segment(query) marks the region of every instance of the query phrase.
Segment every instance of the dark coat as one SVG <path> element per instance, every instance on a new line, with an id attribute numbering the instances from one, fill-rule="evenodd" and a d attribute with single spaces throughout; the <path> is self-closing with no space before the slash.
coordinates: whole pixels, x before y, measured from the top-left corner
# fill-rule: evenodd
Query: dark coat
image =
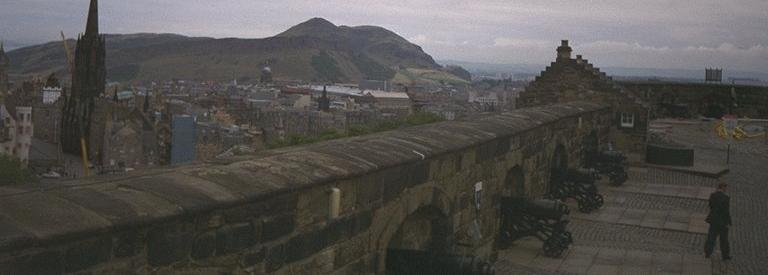
<path id="1" fill-rule="evenodd" d="M 706 221 L 712 225 L 716 225 L 720 226 L 725 225 L 730 225 L 732 224 L 730 212 L 730 197 L 721 191 L 718 191 L 711 194 L 709 200 L 709 205 L 710 211 L 707 217 Z"/>

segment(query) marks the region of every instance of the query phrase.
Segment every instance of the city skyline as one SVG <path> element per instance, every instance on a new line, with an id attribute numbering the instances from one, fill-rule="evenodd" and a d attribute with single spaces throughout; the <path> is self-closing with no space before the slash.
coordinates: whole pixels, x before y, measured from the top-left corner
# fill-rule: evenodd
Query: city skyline
<path id="1" fill-rule="evenodd" d="M 768 63 L 768 36 L 761 27 L 768 24 L 768 4 L 760 1 L 740 1 L 731 4 L 712 1 L 644 2 L 644 7 L 638 7 L 631 1 L 575 3 L 558 1 L 504 3 L 492 1 L 445 3 L 441 1 L 418 1 L 395 5 L 387 1 L 350 4 L 344 1 L 327 1 L 320 3 L 308 1 L 291 1 L 276 3 L 253 1 L 225 1 L 213 3 L 202 1 L 158 1 L 142 0 L 127 2 L 102 2 L 103 33 L 133 33 L 142 32 L 175 33 L 191 36 L 257 38 L 270 37 L 312 17 L 322 17 L 338 25 L 375 25 L 387 28 L 420 46 L 437 60 L 449 59 L 475 62 L 541 64 L 551 59 L 553 46 L 561 39 L 570 39 L 576 52 L 589 57 L 604 66 L 693 69 L 704 67 L 722 67 L 733 70 L 765 71 Z M 26 1 L 11 0 L 0 13 L 0 23 L 10 27 L 0 30 L 0 37 L 9 49 L 57 40 L 59 29 L 72 37 L 81 32 L 85 16 L 81 11 L 88 3 L 84 0 L 53 2 L 40 0 Z"/>

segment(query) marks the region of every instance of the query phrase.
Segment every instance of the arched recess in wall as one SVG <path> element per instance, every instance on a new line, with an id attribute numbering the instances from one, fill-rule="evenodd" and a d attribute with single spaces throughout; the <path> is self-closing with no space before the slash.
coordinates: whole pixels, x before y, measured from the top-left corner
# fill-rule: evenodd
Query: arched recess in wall
<path id="1" fill-rule="evenodd" d="M 450 247 L 449 237 L 452 233 L 451 231 L 452 225 L 447 216 L 438 208 L 429 204 L 420 208 L 406 218 L 399 227 L 387 244 L 386 255 L 386 274 L 434 274 L 435 268 L 439 268 L 430 264 L 428 260 L 432 255 L 448 254 Z"/>
<path id="2" fill-rule="evenodd" d="M 525 177 L 523 172 L 521 166 L 517 165 L 507 171 L 502 192 L 502 197 L 521 197 L 525 196 Z"/>
<path id="3" fill-rule="evenodd" d="M 593 130 L 589 135 L 585 136 L 582 145 L 582 159 L 584 167 L 592 168 L 596 166 L 597 157 L 599 152 L 599 142 L 598 137 L 596 131 Z"/>
<path id="4" fill-rule="evenodd" d="M 512 242 L 514 237 L 512 232 L 514 223 L 514 213 L 509 213 L 511 204 L 520 199 L 526 197 L 525 186 L 525 176 L 522 169 L 519 165 L 508 170 L 505 180 L 500 201 L 501 213 L 500 211 L 499 232 L 495 243 L 497 247 L 502 249 L 508 247 Z"/>
<path id="5" fill-rule="evenodd" d="M 566 150 L 564 145 L 558 144 L 556 148 L 552 157 L 551 163 L 550 174 L 550 179 L 548 189 L 549 194 L 554 191 L 557 186 L 561 185 L 565 178 L 566 173 L 568 168 L 568 158 Z"/>

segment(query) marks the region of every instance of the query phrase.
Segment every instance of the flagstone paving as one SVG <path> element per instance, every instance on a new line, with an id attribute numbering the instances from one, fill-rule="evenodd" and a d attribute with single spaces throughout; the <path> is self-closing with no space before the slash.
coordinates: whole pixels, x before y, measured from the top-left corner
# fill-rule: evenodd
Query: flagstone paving
<path id="1" fill-rule="evenodd" d="M 710 259 L 705 259 L 702 252 L 707 225 L 704 221 L 708 210 L 707 199 L 719 180 L 703 176 L 654 168 L 632 167 L 629 171 L 630 180 L 622 186 L 614 187 L 601 182 L 599 189 L 606 199 L 603 208 L 588 214 L 579 213 L 573 201 L 568 200 L 571 210 L 571 221 L 567 228 L 573 233 L 574 243 L 560 258 L 552 259 L 544 257 L 541 250 L 541 242 L 532 238 L 521 239 L 508 249 L 499 251 L 496 267 L 497 274 L 768 274 L 768 192 L 768 144 L 752 142 L 733 145 L 739 153 L 733 154 L 727 168 L 731 171 L 719 179 L 730 184 L 731 208 L 733 223 L 730 233 L 733 261 L 722 261 L 718 247 Z M 696 161 L 701 166 L 719 167 L 725 165 L 725 147 L 719 139 L 713 138 L 711 134 L 693 129 L 677 129 L 675 140 L 694 146 Z"/>

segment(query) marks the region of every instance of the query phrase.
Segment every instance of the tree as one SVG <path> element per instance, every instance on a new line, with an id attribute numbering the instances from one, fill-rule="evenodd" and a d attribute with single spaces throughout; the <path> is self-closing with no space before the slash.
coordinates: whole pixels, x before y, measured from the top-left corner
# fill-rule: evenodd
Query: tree
<path id="1" fill-rule="evenodd" d="M 31 181 L 31 171 L 23 167 L 23 165 L 20 160 L 4 155 L 0 155 L 0 186 L 5 185 L 22 184 Z"/>

